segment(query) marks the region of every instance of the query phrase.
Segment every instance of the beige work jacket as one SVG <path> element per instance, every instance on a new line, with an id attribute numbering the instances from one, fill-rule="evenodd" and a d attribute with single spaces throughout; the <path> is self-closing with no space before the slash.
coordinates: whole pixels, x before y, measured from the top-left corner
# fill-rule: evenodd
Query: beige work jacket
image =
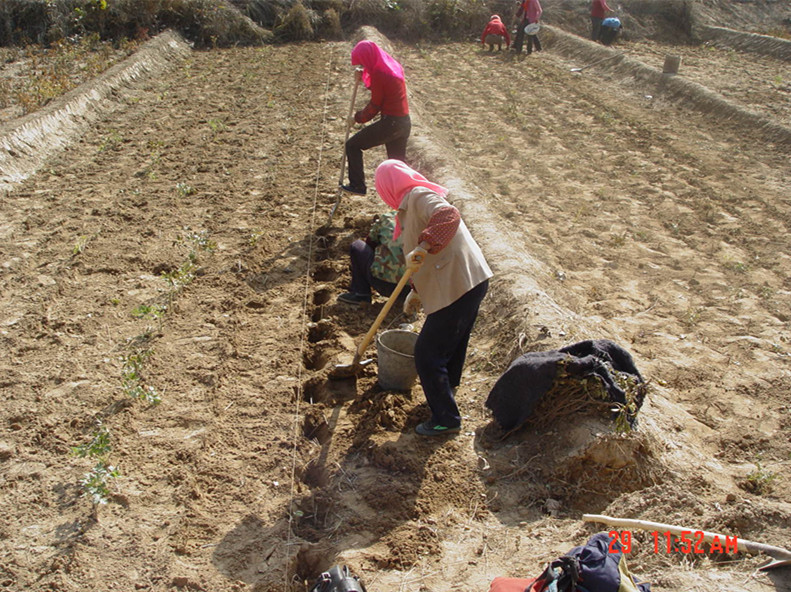
<path id="1" fill-rule="evenodd" d="M 417 273 L 412 276 L 412 281 L 420 297 L 426 314 L 430 314 L 450 305 L 470 290 L 493 275 L 480 248 L 471 235 L 462 219 L 455 235 L 445 248 L 436 254 L 428 254 L 426 260 Z M 405 255 L 418 245 L 418 238 L 426 227 L 432 215 L 439 209 L 450 205 L 445 199 L 427 188 L 417 187 L 405 195 L 397 213 L 402 229 L 401 236 Z"/>

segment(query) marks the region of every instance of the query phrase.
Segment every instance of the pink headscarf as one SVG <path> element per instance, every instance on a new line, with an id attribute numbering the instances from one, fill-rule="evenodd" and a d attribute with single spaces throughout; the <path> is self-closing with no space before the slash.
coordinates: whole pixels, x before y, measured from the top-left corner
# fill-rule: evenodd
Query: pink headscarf
<path id="1" fill-rule="evenodd" d="M 376 189 L 382 200 L 393 209 L 398 210 L 406 193 L 417 187 L 426 187 L 444 198 L 448 193 L 448 189 L 429 181 L 422 175 L 399 160 L 389 159 L 382 162 L 377 168 L 375 174 L 375 183 Z M 396 224 L 393 239 L 397 238 L 401 233 L 400 220 L 396 216 Z"/>
<path id="2" fill-rule="evenodd" d="M 363 40 L 356 44 L 351 53 L 351 61 L 352 65 L 359 65 L 363 66 L 362 80 L 366 88 L 370 88 L 371 72 L 381 72 L 388 73 L 404 81 L 404 74 L 402 66 L 384 50 L 379 47 L 376 43 L 368 40 Z"/>

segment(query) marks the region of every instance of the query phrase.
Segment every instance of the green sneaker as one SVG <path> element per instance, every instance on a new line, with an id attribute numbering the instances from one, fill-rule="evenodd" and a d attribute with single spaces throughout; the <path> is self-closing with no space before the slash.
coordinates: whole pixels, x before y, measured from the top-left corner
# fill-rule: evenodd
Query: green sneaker
<path id="1" fill-rule="evenodd" d="M 454 433 L 460 432 L 460 426 L 452 427 L 448 427 L 437 424 L 430 421 L 427 421 L 418 425 L 415 430 L 417 434 L 425 436 L 436 436 Z"/>

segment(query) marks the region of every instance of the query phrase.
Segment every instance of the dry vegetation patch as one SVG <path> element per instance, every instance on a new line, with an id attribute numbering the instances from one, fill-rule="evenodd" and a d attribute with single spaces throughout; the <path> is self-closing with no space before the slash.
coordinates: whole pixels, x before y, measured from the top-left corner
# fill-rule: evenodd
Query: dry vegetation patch
<path id="1" fill-rule="evenodd" d="M 74 88 L 90 80 L 130 55 L 138 48 L 140 42 L 124 41 L 118 44 L 100 40 L 96 34 L 74 39 L 62 39 L 47 47 L 36 45 L 0 48 L 0 55 L 3 65 L 0 81 L 0 124 L 35 111 Z"/>

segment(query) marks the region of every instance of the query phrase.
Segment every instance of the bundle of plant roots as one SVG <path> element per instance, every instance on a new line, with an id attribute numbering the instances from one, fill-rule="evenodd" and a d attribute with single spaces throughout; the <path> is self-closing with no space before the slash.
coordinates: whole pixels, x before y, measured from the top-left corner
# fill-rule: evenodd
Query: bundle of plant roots
<path id="1" fill-rule="evenodd" d="M 552 387 L 545 393 L 528 423 L 540 420 L 544 424 L 553 424 L 574 415 L 600 414 L 612 418 L 615 423 L 615 431 L 619 433 L 628 433 L 636 424 L 637 413 L 642 405 L 648 390 L 648 384 L 632 374 L 616 370 L 610 364 L 604 363 L 615 382 L 625 394 L 625 403 L 613 400 L 604 383 L 598 375 L 574 376 L 567 371 L 568 360 L 563 360 L 557 363 L 557 372 Z"/>
<path id="2" fill-rule="evenodd" d="M 628 351 L 611 341 L 602 339 L 582 341 L 556 350 L 525 353 L 512 362 L 490 391 L 485 405 L 493 411 L 494 417 L 504 430 L 510 432 L 530 421 L 539 421 L 544 424 L 553 423 L 574 414 L 596 412 L 610 414 L 616 423 L 616 431 L 627 431 L 634 428 L 637 414 L 646 396 L 647 386 Z"/>

